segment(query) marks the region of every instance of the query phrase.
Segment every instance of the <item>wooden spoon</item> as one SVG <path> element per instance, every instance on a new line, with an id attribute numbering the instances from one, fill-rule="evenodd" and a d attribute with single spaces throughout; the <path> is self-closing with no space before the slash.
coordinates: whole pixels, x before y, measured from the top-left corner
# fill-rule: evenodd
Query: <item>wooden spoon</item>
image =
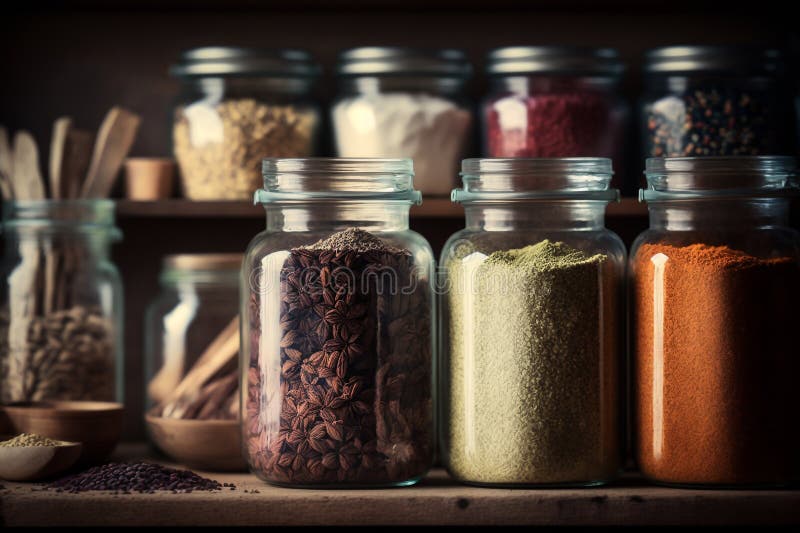
<path id="1" fill-rule="evenodd" d="M 74 465 L 81 454 L 82 444 L 73 442 L 63 442 L 54 446 L 38 446 L 0 447 L 0 478 L 11 481 L 30 481 L 48 478 L 64 471 Z"/>
<path id="2" fill-rule="evenodd" d="M 22 200 L 45 200 L 45 192 L 39 165 L 39 152 L 33 136 L 28 131 L 18 131 L 14 139 L 13 172 L 12 176 L 15 198 Z"/>
<path id="3" fill-rule="evenodd" d="M 92 155 L 92 149 L 94 142 L 94 134 L 86 130 L 70 127 L 65 142 L 63 159 L 60 177 L 61 197 L 67 199 L 74 199 L 80 196 L 84 178 L 86 177 Z"/>
<path id="4" fill-rule="evenodd" d="M 50 165 L 49 169 L 50 189 L 50 195 L 51 199 L 57 200 L 62 198 L 62 191 L 61 178 L 64 161 L 65 150 L 68 134 L 73 120 L 69 117 L 61 117 L 54 122 L 50 148 Z"/>
<path id="5" fill-rule="evenodd" d="M 9 140 L 8 132 L 5 127 L 0 126 L 0 174 L 5 176 L 5 180 L 11 180 L 13 173 L 13 156 Z"/>
<path id="6" fill-rule="evenodd" d="M 14 196 L 12 184 L 10 179 L 7 175 L 0 171 L 0 195 L 6 200 L 13 200 Z"/>
<path id="7" fill-rule="evenodd" d="M 114 107 L 107 114 L 98 132 L 91 161 L 87 175 L 81 191 L 81 196 L 87 198 L 107 198 L 110 192 L 124 160 L 127 156 L 134 142 L 140 121 L 140 116 L 118 107 Z"/>

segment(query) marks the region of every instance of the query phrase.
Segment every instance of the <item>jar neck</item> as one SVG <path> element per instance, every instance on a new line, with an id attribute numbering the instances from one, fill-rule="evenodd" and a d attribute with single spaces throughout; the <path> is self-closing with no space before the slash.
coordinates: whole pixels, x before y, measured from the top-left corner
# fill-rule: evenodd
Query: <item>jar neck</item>
<path id="1" fill-rule="evenodd" d="M 370 95 L 392 92 L 417 93 L 422 93 L 446 96 L 457 96 L 462 93 L 465 83 L 465 79 L 458 77 L 420 76 L 402 75 L 382 76 L 373 75 L 365 76 L 340 77 L 339 82 L 340 90 L 347 94 Z"/>
<path id="2" fill-rule="evenodd" d="M 718 90 L 722 87 L 731 88 L 738 90 L 767 91 L 772 90 L 775 86 L 775 79 L 762 75 L 747 76 L 735 73 L 691 72 L 689 73 L 649 73 L 645 79 L 646 89 L 650 91 L 659 91 L 675 93 L 682 93 L 697 87 L 710 87 Z"/>
<path id="3" fill-rule="evenodd" d="M 754 199 L 723 200 L 671 201 L 654 202 L 649 204 L 650 229 L 674 231 L 707 230 L 744 230 L 762 227 L 789 225 L 790 202 L 786 199 Z"/>
<path id="4" fill-rule="evenodd" d="M 610 76 L 574 76 L 540 74 L 536 75 L 519 75 L 495 76 L 490 79 L 494 91 L 525 95 L 533 93 L 552 93 L 581 91 L 612 92 L 618 86 L 618 78 Z"/>
<path id="5" fill-rule="evenodd" d="M 603 201 L 564 200 L 556 201 L 543 201 L 525 201 L 514 203 L 483 203 L 465 204 L 466 229 L 476 231 L 508 231 L 534 229 L 539 230 L 574 231 L 587 231 L 600 230 L 605 227 L 605 211 L 607 203 Z"/>
<path id="6" fill-rule="evenodd" d="M 256 95 L 268 94 L 294 96 L 310 94 L 314 80 L 309 78 L 269 76 L 259 77 L 254 76 L 242 77 L 199 77 L 184 78 L 184 84 L 191 89 L 193 93 L 200 94 L 211 101 L 218 101 L 224 98 L 250 98 Z"/>
<path id="7" fill-rule="evenodd" d="M 274 204 L 266 206 L 266 225 L 268 231 L 302 232 L 311 231 L 338 231 L 353 227 L 357 227 L 371 232 L 384 231 L 403 231 L 409 229 L 409 216 L 410 206 L 408 202 L 378 202 L 328 201 L 288 205 L 278 205 Z"/>
<path id="8" fill-rule="evenodd" d="M 55 230 L 49 227 L 31 227 L 21 225 L 5 230 L 6 251 L 11 255 L 35 248 L 45 252 L 65 250 L 77 255 L 91 258 L 96 261 L 109 260 L 111 245 L 115 240 L 109 233 L 101 231 L 85 231 L 61 229 Z"/>

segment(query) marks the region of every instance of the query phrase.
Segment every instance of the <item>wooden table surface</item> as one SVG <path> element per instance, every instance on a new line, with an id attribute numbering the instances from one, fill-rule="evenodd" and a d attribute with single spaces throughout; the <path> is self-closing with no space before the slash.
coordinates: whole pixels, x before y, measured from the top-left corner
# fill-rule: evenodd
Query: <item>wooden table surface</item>
<path id="1" fill-rule="evenodd" d="M 218 481 L 236 483 L 236 489 L 217 492 L 134 494 L 126 495 L 97 492 L 74 494 L 37 490 L 37 485 L 2 481 L 6 489 L 0 490 L 0 526 L 45 525 L 271 525 L 494 524 L 517 525 L 654 524 L 787 524 L 800 522 L 800 490 L 745 491 L 741 490 L 690 490 L 649 486 L 634 478 L 624 479 L 611 486 L 586 489 L 493 489 L 457 485 L 441 470 L 435 470 L 415 487 L 377 490 L 314 490 L 277 488 L 265 484 L 249 474 L 225 474 L 201 473 Z M 125 457 L 140 457 L 144 447 L 122 449 Z"/>

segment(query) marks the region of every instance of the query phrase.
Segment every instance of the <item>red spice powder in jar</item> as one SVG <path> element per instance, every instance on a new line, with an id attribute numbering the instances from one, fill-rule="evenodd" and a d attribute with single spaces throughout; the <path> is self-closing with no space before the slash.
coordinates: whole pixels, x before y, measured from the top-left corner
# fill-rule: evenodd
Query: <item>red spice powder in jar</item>
<path id="1" fill-rule="evenodd" d="M 634 395 L 636 419 L 634 434 L 640 469 L 647 478 L 666 483 L 712 485 L 781 485 L 800 479 L 800 432 L 797 421 L 800 403 L 796 385 L 800 369 L 794 309 L 800 299 L 800 269 L 794 257 L 761 259 L 727 247 L 698 244 L 682 247 L 645 244 L 640 247 L 634 259 L 632 312 L 635 323 Z"/>
<path id="2" fill-rule="evenodd" d="M 516 95 L 504 96 L 489 103 L 486 107 L 487 142 L 488 156 L 495 157 L 617 157 L 621 118 L 614 117 L 611 104 L 607 96 L 601 93 L 588 91 L 584 92 L 545 93 L 521 97 Z"/>

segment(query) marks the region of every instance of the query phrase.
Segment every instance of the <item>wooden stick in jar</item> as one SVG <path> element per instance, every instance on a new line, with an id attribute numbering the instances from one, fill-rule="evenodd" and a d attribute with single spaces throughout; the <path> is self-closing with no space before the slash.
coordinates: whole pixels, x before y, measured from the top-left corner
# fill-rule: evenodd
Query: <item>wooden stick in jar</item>
<path id="1" fill-rule="evenodd" d="M 165 406 L 162 416 L 167 417 L 173 417 L 177 402 L 184 396 L 195 393 L 212 377 L 218 372 L 229 362 L 235 358 L 239 350 L 239 318 L 237 315 L 206 349 L 183 380 L 163 402 Z"/>

